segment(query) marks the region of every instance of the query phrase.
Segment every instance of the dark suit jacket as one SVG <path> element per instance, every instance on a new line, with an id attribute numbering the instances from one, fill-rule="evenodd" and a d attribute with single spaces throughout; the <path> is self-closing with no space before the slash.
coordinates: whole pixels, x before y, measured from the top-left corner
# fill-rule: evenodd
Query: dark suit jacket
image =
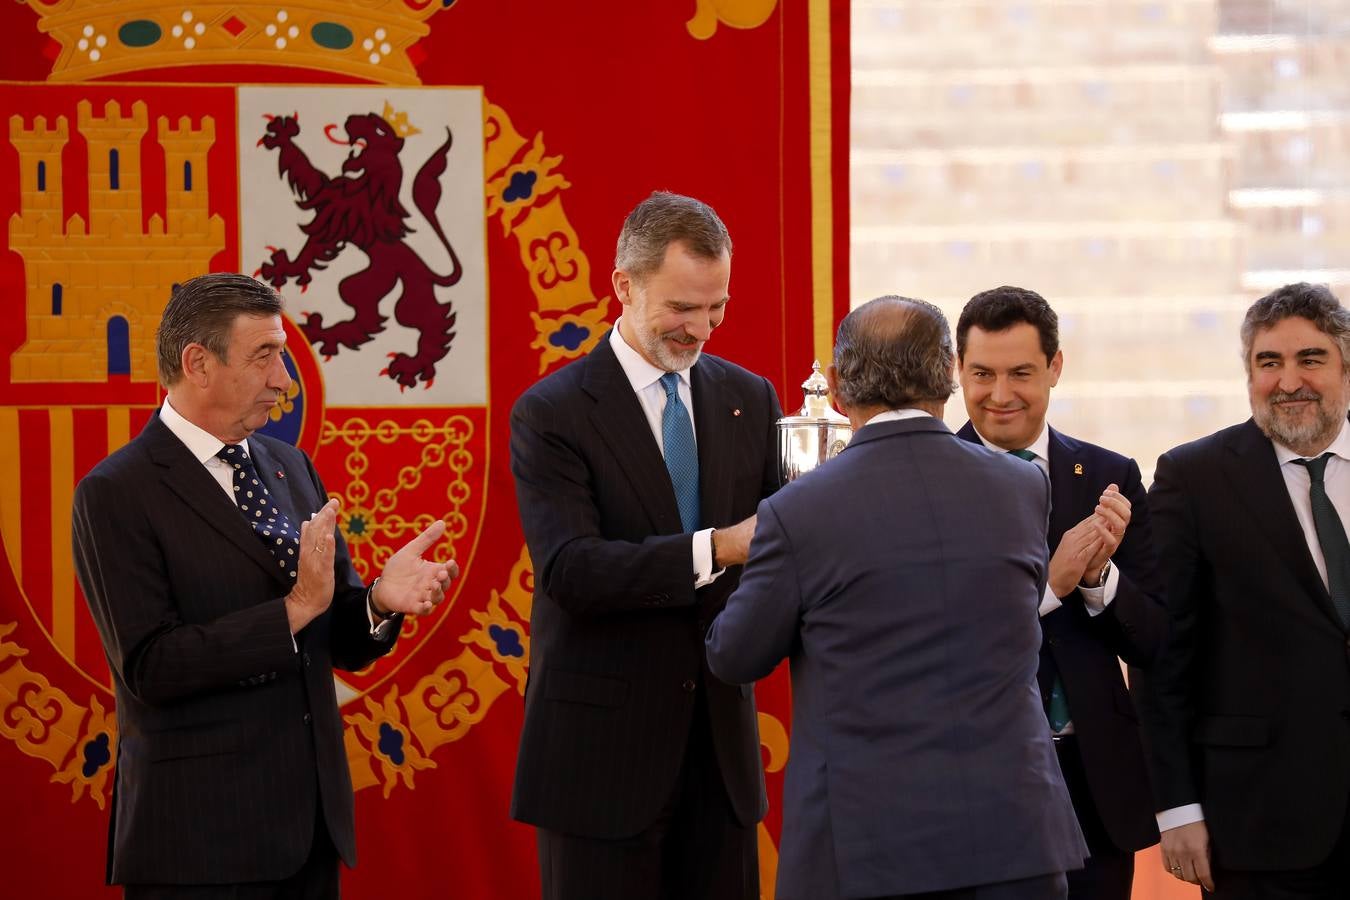
<path id="1" fill-rule="evenodd" d="M 744 578 L 708 634 L 707 649 L 712 672 L 729 681 L 750 682 L 767 674 L 785 655 L 791 659 L 793 694 L 792 743 L 786 778 L 777 893 L 782 900 L 829 900 L 930 892 L 1027 878 L 1081 867 L 1087 852 L 1059 769 L 1036 684 L 1039 600 L 1045 583 L 1049 486 L 1038 469 L 960 440 L 937 419 L 926 417 L 864 426 L 840 455 L 763 502 Z"/>
<path id="2" fill-rule="evenodd" d="M 691 535 L 683 532 L 671 480 L 641 406 L 606 337 L 590 354 L 540 381 L 518 399 L 511 416 L 511 460 L 522 522 L 535 573 L 530 649 L 530 674 L 512 805 L 514 818 L 559 832 L 601 838 L 630 837 L 650 825 L 671 795 L 683 760 L 699 682 L 705 692 L 717 757 L 735 815 L 744 825 L 759 821 L 766 809 L 755 708 L 751 689 L 722 683 L 706 673 L 702 641 L 706 628 L 738 581 L 739 566 L 700 590 L 694 588 Z M 775 393 L 766 379 L 705 353 L 691 371 L 693 411 L 699 456 L 702 525 L 726 527 L 753 513 L 759 500 L 778 486 L 775 422 L 780 413 Z"/>
<path id="3" fill-rule="evenodd" d="M 1158 809 L 1202 803 L 1216 865 L 1234 869 L 1283 870 L 1310 867 L 1328 858 L 1342 826 L 1350 795 L 1350 639 L 1319 576 L 1281 474 L 1272 444 L 1251 420 L 1167 452 L 1159 460 L 1149 497 L 1172 627 L 1162 655 L 1146 678 L 1134 677 Z"/>
<path id="4" fill-rule="evenodd" d="M 1166 616 L 1153 542 L 1148 503 L 1138 466 L 1132 459 L 1049 429 L 1049 465 L 1052 501 L 1048 539 L 1052 556 L 1066 531 L 1093 513 L 1103 489 L 1114 482 L 1132 505 L 1131 520 L 1123 540 L 1112 559 L 1120 574 L 1115 597 L 1100 616 L 1089 616 L 1078 591 L 1063 599 L 1063 606 L 1041 618 L 1042 636 L 1038 680 L 1046 707 L 1056 674 L 1062 678 L 1093 805 L 1113 843 L 1123 851 L 1136 851 L 1159 841 L 1135 709 L 1126 688 L 1119 660 L 1140 667 L 1150 666 L 1165 636 Z M 958 433 L 964 440 L 981 443 L 973 425 L 968 422 Z"/>
<path id="5" fill-rule="evenodd" d="M 218 883 L 278 880 L 296 872 L 309 855 L 318 801 L 334 843 L 346 863 L 354 865 L 353 797 L 331 669 L 360 669 L 391 648 L 394 640 L 370 638 L 364 587 L 354 571 L 340 533 L 335 554 L 336 588 L 332 608 L 295 637 L 293 646 L 282 598 L 292 585 L 211 474 L 156 416 L 136 438 L 95 467 L 76 488 L 72 517 L 76 572 L 99 630 L 114 678 L 119 735 L 107 874 L 112 883 Z M 298 525 L 328 499 L 308 456 L 290 445 L 255 433 L 248 442 L 257 470 L 281 509 Z"/>

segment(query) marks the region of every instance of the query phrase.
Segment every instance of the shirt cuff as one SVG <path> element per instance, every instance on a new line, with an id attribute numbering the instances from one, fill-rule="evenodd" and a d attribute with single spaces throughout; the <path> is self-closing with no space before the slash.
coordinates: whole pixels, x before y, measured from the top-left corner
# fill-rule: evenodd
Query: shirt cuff
<path id="1" fill-rule="evenodd" d="M 1062 606 L 1062 601 L 1058 598 L 1047 583 L 1038 611 L 1038 615 L 1042 617 L 1059 608 Z"/>
<path id="2" fill-rule="evenodd" d="M 708 528 L 693 533 L 692 549 L 693 569 L 695 580 L 695 588 L 701 588 L 715 581 L 725 569 L 713 570 L 714 563 L 712 545 L 712 534 L 714 529 Z"/>
<path id="3" fill-rule="evenodd" d="M 1160 832 L 1165 831 L 1186 825 L 1204 821 L 1204 817 L 1201 804 L 1195 803 L 1165 810 L 1156 814 L 1157 823 Z"/>
<path id="4" fill-rule="evenodd" d="M 1088 615 L 1093 617 L 1101 614 L 1114 599 L 1117 591 L 1120 575 L 1118 566 L 1113 563 L 1104 583 L 1094 588 L 1079 585 L 1078 589 L 1083 598 Z"/>
<path id="5" fill-rule="evenodd" d="M 383 640 L 387 638 L 393 626 L 396 616 L 392 615 L 385 618 L 377 618 L 373 604 L 373 590 L 379 579 L 378 576 L 368 589 L 365 603 L 368 620 L 370 627 L 370 636 L 378 640 Z"/>

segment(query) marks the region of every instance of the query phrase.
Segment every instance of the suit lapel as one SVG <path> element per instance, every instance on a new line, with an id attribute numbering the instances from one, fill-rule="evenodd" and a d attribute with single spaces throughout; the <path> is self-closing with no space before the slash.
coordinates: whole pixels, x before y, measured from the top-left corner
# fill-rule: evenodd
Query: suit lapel
<path id="1" fill-rule="evenodd" d="M 1091 496 L 1091 486 L 1094 482 L 1087 477 L 1086 462 L 1080 456 L 1080 444 L 1050 428 L 1048 444 L 1048 466 L 1051 485 L 1052 505 L 1049 528 L 1049 546 L 1053 554 L 1064 534 L 1096 506 L 1095 498 Z"/>
<path id="2" fill-rule="evenodd" d="M 161 478 L 166 487 L 180 498 L 188 509 L 218 531 L 248 557 L 253 560 L 281 584 L 289 585 L 290 579 L 279 573 L 275 561 L 232 502 L 226 497 L 215 479 L 176 436 L 155 415 L 141 435 L 148 441 L 148 455 L 161 469 Z"/>
<path id="3" fill-rule="evenodd" d="M 591 424 L 617 459 L 619 471 L 627 478 L 656 534 L 678 534 L 682 529 L 679 511 L 669 473 L 637 396 L 613 352 L 608 334 L 583 361 L 586 368 L 582 378 L 582 389 L 596 401 L 589 415 Z"/>
<path id="4" fill-rule="evenodd" d="M 1262 530 L 1275 549 L 1277 557 L 1290 569 L 1296 580 L 1339 627 L 1341 622 L 1314 562 L 1292 503 L 1271 442 L 1250 419 L 1228 442 L 1229 453 L 1225 458 L 1225 474 L 1232 488 L 1232 492 L 1246 507 L 1251 520 Z"/>
<path id="5" fill-rule="evenodd" d="M 295 478 L 289 478 L 279 460 L 261 440 L 250 440 L 249 445 L 253 461 L 260 478 L 278 507 L 292 522 L 298 531 L 301 522 L 309 517 L 310 510 L 303 508 L 300 497 L 296 496 Z"/>
<path id="6" fill-rule="evenodd" d="M 1074 466 L 1083 462 L 1078 458 L 1079 444 L 1049 428 L 1047 467 L 1051 484 L 1051 510 L 1048 528 L 1048 545 L 1052 554 L 1062 538 L 1063 534 L 1082 517 L 1078 513 L 1083 507 L 1087 481 L 1083 478 L 1074 474 Z M 984 446 L 983 442 L 971 422 L 967 422 L 956 434 L 965 441 Z M 1095 501 L 1089 508 L 1095 507 Z"/>
<path id="7" fill-rule="evenodd" d="M 700 493 L 701 527 L 732 525 L 731 505 L 733 501 L 734 462 L 738 457 L 740 401 L 728 388 L 723 369 L 713 360 L 703 357 L 691 370 L 692 392 L 700 471 Z"/>

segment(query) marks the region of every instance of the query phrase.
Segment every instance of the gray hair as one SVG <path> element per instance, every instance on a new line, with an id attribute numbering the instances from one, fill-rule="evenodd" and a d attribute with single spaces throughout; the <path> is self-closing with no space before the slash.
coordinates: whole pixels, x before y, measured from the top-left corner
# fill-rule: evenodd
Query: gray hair
<path id="1" fill-rule="evenodd" d="M 221 360 L 225 362 L 234 321 L 241 315 L 257 317 L 277 315 L 282 311 L 282 300 L 272 288 L 248 276 L 234 273 L 212 273 L 195 277 L 174 287 L 171 297 L 164 309 L 156 334 L 158 373 L 164 387 L 173 386 L 182 376 L 182 353 L 190 343 L 199 343 Z"/>
<path id="2" fill-rule="evenodd" d="M 732 243 L 727 229 L 712 207 L 694 198 L 658 190 L 635 207 L 625 221 L 617 241 L 615 267 L 638 281 L 658 270 L 664 260 L 668 246 L 677 241 L 682 242 L 691 254 L 702 259 L 715 260 L 732 253 Z"/>
<path id="3" fill-rule="evenodd" d="M 838 400 L 843 406 L 855 407 L 880 406 L 889 409 L 914 406 L 922 403 L 945 402 L 956 389 L 954 370 L 955 355 L 948 323 L 942 312 L 932 304 L 921 300 L 889 295 L 871 300 L 850 312 L 839 324 L 834 351 Z"/>
<path id="4" fill-rule="evenodd" d="M 1343 369 L 1350 373 L 1350 312 L 1343 307 L 1327 286 L 1302 282 L 1283 286 L 1256 301 L 1247 311 L 1240 329 L 1244 366 L 1250 376 L 1252 347 L 1256 333 L 1270 328 L 1286 318 L 1299 317 L 1308 320 L 1320 331 L 1333 339 L 1341 352 Z"/>

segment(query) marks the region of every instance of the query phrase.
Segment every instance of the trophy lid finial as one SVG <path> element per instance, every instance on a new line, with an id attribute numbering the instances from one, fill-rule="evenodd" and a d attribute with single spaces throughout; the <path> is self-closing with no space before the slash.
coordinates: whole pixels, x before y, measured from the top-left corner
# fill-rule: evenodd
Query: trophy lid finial
<path id="1" fill-rule="evenodd" d="M 821 374 L 821 366 L 818 359 L 812 363 L 812 374 L 801 385 L 806 396 L 827 396 L 829 391 L 827 379 Z"/>
<path id="2" fill-rule="evenodd" d="M 829 383 L 821 371 L 821 365 L 817 359 L 812 366 L 812 373 L 802 384 L 804 395 L 804 404 L 796 417 L 833 423 L 848 423 L 846 419 L 831 407 L 829 397 Z"/>

